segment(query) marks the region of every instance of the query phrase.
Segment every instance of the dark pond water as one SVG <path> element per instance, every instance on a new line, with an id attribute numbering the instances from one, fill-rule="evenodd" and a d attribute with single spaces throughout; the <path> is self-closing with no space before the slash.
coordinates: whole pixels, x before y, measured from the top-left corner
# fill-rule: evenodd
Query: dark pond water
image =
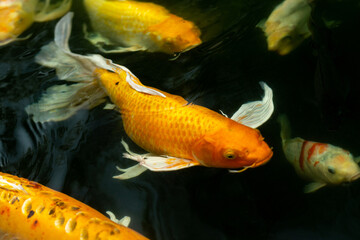
<path id="1" fill-rule="evenodd" d="M 133 161 L 122 158 L 123 149 L 120 139 L 126 139 L 133 151 L 143 151 L 128 139 L 123 129 L 120 114 L 114 111 L 103 110 L 101 106 L 89 111 L 84 110 L 64 122 L 38 124 L 29 119 L 24 109 L 28 105 L 38 100 L 45 89 L 59 82 L 53 69 L 44 68 L 34 62 L 34 57 L 41 47 L 53 39 L 53 30 L 57 21 L 35 24 L 24 34 L 33 33 L 29 40 L 15 42 L 0 49 L 0 171 L 9 173 L 36 181 L 67 194 L 89 205 L 103 213 L 109 209 L 118 216 L 132 216 L 130 227 L 150 238 L 160 240 L 219 239 L 360 239 L 360 182 L 325 188 L 311 194 L 303 194 L 303 187 L 307 182 L 299 178 L 284 156 L 280 144 L 279 127 L 276 119 L 279 114 L 286 113 L 290 119 L 294 136 L 316 141 L 329 143 L 348 149 L 355 157 L 360 155 L 360 116 L 359 112 L 360 94 L 360 38 L 358 32 L 360 28 L 360 4 L 356 1 L 321 1 L 313 3 L 311 23 L 313 35 L 289 55 L 281 56 L 267 51 L 266 41 L 262 31 L 255 26 L 260 20 L 267 17 L 279 1 L 272 1 L 158 0 L 158 4 L 165 6 L 174 13 L 195 22 L 202 31 L 203 45 L 182 55 L 174 61 L 169 61 L 169 56 L 161 53 L 136 52 L 104 56 L 130 69 L 145 84 L 183 97 L 190 101 L 217 111 L 221 110 L 231 116 L 243 103 L 260 98 L 263 93 L 257 82 L 264 81 L 273 89 L 275 112 L 269 121 L 259 128 L 269 145 L 273 147 L 274 155 L 269 164 L 237 174 L 230 174 L 227 170 L 198 167 L 173 172 L 157 173 L 148 171 L 137 178 L 121 181 L 111 178 L 118 173 L 114 166 L 127 167 L 133 165 Z M 88 20 L 80 0 L 75 2 L 72 9 L 75 13 L 74 24 L 70 44 L 73 53 L 100 53 L 82 37 L 82 24 Z M 322 22 L 323 17 L 340 22 L 339 27 L 327 29 Z"/>

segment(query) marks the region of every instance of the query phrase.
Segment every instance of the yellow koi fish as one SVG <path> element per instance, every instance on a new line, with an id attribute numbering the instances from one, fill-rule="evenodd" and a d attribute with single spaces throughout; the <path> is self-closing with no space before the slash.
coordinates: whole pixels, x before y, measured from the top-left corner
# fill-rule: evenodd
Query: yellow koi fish
<path id="1" fill-rule="evenodd" d="M 9 236 L 14 237 L 19 240 L 69 240 L 76 239 L 89 240 L 93 239 L 120 240 L 143 240 L 147 239 L 138 233 L 126 227 L 111 220 L 92 208 L 62 193 L 55 191 L 40 184 L 29 180 L 4 173 L 0 173 L 0 239 Z"/>
<path id="2" fill-rule="evenodd" d="M 60 5 L 57 4 L 53 6 L 50 4 L 50 0 L 46 0 L 44 4 L 39 3 L 39 0 L 0 0 L 0 46 L 5 45 L 9 43 L 18 40 L 22 39 L 17 37 L 22 33 L 34 22 L 40 22 L 49 21 L 57 18 L 62 16 L 70 9 L 71 5 L 71 0 L 62 0 Z"/>
<path id="3" fill-rule="evenodd" d="M 265 33 L 267 38 L 268 48 L 271 51 L 276 51 L 281 55 L 285 55 L 289 53 L 297 47 L 304 39 L 308 38 L 311 34 L 308 28 L 307 23 L 309 19 L 310 15 L 311 9 L 306 0 L 285 0 L 273 10 L 269 17 L 264 24 L 262 23 L 259 24 Z"/>
<path id="4" fill-rule="evenodd" d="M 76 83 L 71 85 L 57 85 L 48 89 L 39 102 L 31 105 L 26 108 L 27 113 L 33 116 L 33 120 L 38 122 L 55 121 L 66 119 L 75 114 L 78 109 L 85 108 L 89 109 L 103 103 L 108 96 L 121 114 L 124 128 L 127 134 L 133 141 L 151 154 L 139 155 L 131 152 L 123 142 L 128 153 L 124 157 L 139 161 L 138 165 L 125 170 L 125 175 L 118 177 L 123 179 L 135 176 L 147 169 L 155 171 L 170 171 L 200 165 L 209 167 L 226 168 L 252 168 L 266 163 L 272 156 L 272 151 L 265 142 L 259 131 L 254 128 L 265 122 L 271 115 L 274 109 L 272 98 L 272 91 L 266 84 L 262 83 L 265 95 L 262 101 L 251 102 L 243 105 L 234 115 L 231 119 L 211 110 L 188 102 L 180 96 L 173 95 L 154 88 L 145 86 L 126 67 L 115 64 L 99 55 L 81 55 L 70 52 L 68 44 L 71 28 L 71 14 L 69 13 L 59 21 L 55 29 L 55 41 L 44 47 L 36 57 L 36 61 L 42 65 L 55 68 L 59 78 Z"/>
<path id="5" fill-rule="evenodd" d="M 149 2 L 143 2 L 119 0 L 118 1 L 108 0 L 84 0 L 84 4 L 89 15 L 92 27 L 96 32 L 96 34 L 86 34 L 86 38 L 105 52 L 119 52 L 145 50 L 151 52 L 159 51 L 170 54 L 186 51 L 200 44 L 201 44 L 200 35 L 200 30 L 191 22 L 183 19 L 171 13 L 163 7 Z M 103 43 L 110 45 L 121 45 L 121 47 L 117 47 L 107 51 L 101 47 Z"/>
<path id="6" fill-rule="evenodd" d="M 290 128 L 287 116 L 283 115 L 278 118 L 281 125 L 281 134 L 283 150 L 285 155 L 288 160 L 294 167 L 298 175 L 313 182 L 306 186 L 304 190 L 307 193 L 315 191 L 327 185 L 337 185 L 346 182 L 352 182 L 360 177 L 360 169 L 353 157 L 349 152 L 341 148 L 329 144 L 310 141 L 305 140 L 301 138 L 296 138 L 290 139 Z"/>

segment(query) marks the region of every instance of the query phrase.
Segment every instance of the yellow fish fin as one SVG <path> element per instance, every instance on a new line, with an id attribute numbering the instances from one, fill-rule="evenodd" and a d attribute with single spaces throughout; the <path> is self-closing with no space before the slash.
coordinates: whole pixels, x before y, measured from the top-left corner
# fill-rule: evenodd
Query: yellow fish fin
<path id="1" fill-rule="evenodd" d="M 304 193 L 309 193 L 314 192 L 323 187 L 326 186 L 326 183 L 313 182 L 309 184 L 307 184 L 304 188 Z"/>
<path id="2" fill-rule="evenodd" d="M 246 103 L 241 106 L 239 110 L 235 112 L 231 119 L 237 122 L 252 128 L 256 128 L 260 126 L 268 120 L 271 116 L 274 110 L 273 97 L 273 93 L 271 88 L 264 82 L 260 82 L 261 87 L 264 91 L 264 95 L 261 101 L 255 101 Z"/>

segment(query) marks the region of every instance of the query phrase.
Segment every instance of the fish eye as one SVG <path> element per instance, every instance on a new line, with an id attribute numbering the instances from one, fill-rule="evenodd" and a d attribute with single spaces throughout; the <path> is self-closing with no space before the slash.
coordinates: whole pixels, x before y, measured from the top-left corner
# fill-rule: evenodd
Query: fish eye
<path id="1" fill-rule="evenodd" d="M 233 150 L 229 149 L 230 150 L 226 150 L 223 154 L 224 157 L 231 160 L 236 158 L 236 154 Z"/>
<path id="2" fill-rule="evenodd" d="M 332 174 L 335 174 L 335 169 L 332 167 L 328 167 L 328 172 Z"/>

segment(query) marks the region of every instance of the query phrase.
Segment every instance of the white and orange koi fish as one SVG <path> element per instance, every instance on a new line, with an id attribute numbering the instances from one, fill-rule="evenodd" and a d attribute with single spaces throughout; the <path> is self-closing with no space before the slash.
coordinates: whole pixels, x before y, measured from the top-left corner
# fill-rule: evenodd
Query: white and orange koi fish
<path id="1" fill-rule="evenodd" d="M 286 0 L 276 7 L 265 22 L 265 23 L 262 22 L 258 24 L 263 30 L 267 38 L 268 48 L 271 51 L 276 51 L 281 55 L 285 55 L 289 53 L 297 47 L 302 43 L 304 39 L 308 38 L 311 34 L 308 28 L 307 23 L 309 19 L 310 15 L 311 9 L 306 0 Z"/>
<path id="2" fill-rule="evenodd" d="M 0 172 L 0 239 L 33 240 L 92 240 L 99 239 L 116 240 L 146 240 L 147 238 L 125 226 L 123 221 L 115 219 L 113 213 L 107 212 L 112 217 L 110 219 L 94 209 L 64 194 L 46 187 L 38 183 L 34 182 L 8 174 Z M 128 216 L 124 220 L 128 222 Z"/>
<path id="3" fill-rule="evenodd" d="M 144 50 L 151 52 L 159 51 L 170 54 L 188 51 L 201 43 L 200 35 L 200 31 L 194 23 L 186 20 L 171 13 L 163 7 L 154 3 L 133 1 L 119 0 L 115 1 L 111 0 L 84 0 L 84 4 L 90 19 L 92 27 L 96 33 L 85 33 L 87 39 L 102 51 L 108 53 L 113 53 Z M 106 50 L 102 47 L 104 44 L 115 46 L 110 50 Z"/>
<path id="4" fill-rule="evenodd" d="M 288 160 L 294 167 L 298 175 L 313 182 L 305 186 L 304 192 L 308 193 L 313 192 L 327 185 L 337 185 L 346 182 L 352 182 L 360 177 L 360 169 L 356 161 L 360 160 L 358 157 L 355 161 L 353 157 L 347 150 L 329 144 L 310 141 L 305 140 L 299 137 L 290 139 L 290 127 L 288 119 L 285 115 L 281 115 L 278 120 L 279 120 L 281 127 L 281 134 L 283 150 L 285 155 Z"/>
<path id="5" fill-rule="evenodd" d="M 34 22 L 40 22 L 49 21 L 60 17 L 66 13 L 70 9 L 72 0 L 61 0 L 61 4 L 50 4 L 50 0 L 45 0 L 45 3 L 42 3 L 38 0 L 0 0 L 0 47 L 14 41 L 19 40 L 25 39 L 28 37 L 22 38 L 17 37 L 22 33 Z"/>

